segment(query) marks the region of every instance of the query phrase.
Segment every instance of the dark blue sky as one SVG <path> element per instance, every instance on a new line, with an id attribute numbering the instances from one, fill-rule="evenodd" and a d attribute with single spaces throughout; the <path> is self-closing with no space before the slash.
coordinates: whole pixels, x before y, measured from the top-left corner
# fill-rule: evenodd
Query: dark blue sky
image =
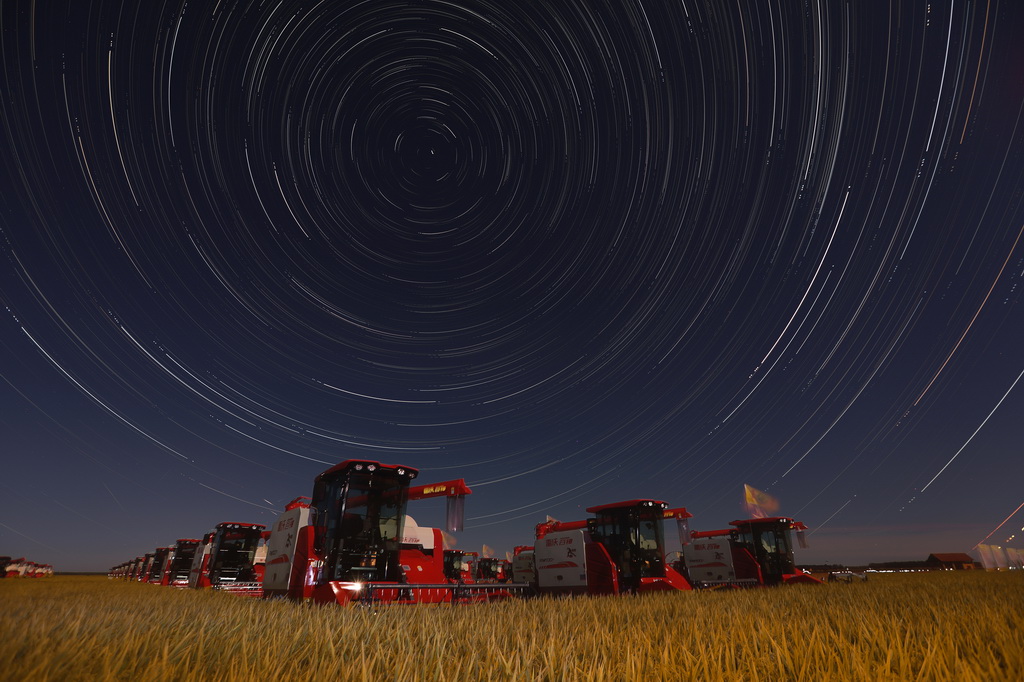
<path id="1" fill-rule="evenodd" d="M 422 483 L 464 477 L 474 490 L 459 547 L 507 549 L 532 542 L 533 526 L 548 516 L 573 521 L 587 506 L 647 496 L 690 509 L 695 529 L 715 529 L 740 516 L 744 482 L 766 491 L 813 530 L 802 561 L 867 562 L 970 550 L 1021 503 L 1024 319 L 1020 306 L 1024 258 L 1024 7 L 1009 1 L 940 3 L 496 2 L 346 3 L 4 2 L 0 320 L 0 551 L 69 570 L 100 570 L 226 520 L 267 523 L 321 471 L 346 458 L 364 458 L 419 467 Z M 421 525 L 439 525 L 443 506 L 429 501 L 410 508 Z M 1024 521 L 1019 514 L 988 540 L 1002 544 Z"/>

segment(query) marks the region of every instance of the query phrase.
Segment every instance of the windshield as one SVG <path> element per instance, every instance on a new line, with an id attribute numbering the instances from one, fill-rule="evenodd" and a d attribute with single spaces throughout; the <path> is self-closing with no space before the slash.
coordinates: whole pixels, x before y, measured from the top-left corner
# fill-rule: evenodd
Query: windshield
<path id="1" fill-rule="evenodd" d="M 323 540 L 322 550 L 326 556 L 324 576 L 325 580 L 363 582 L 370 581 L 399 581 L 402 575 L 397 559 L 399 539 L 401 535 L 408 480 L 386 469 L 372 471 L 342 471 L 329 479 L 323 480 L 322 497 L 314 501 L 317 511 L 317 525 L 322 528 Z"/>
<path id="2" fill-rule="evenodd" d="M 253 566 L 256 549 L 261 537 L 262 527 L 219 528 L 211 552 L 211 583 L 226 582 L 253 582 L 256 578 Z"/>
<path id="3" fill-rule="evenodd" d="M 479 559 L 479 564 L 478 573 L 481 579 L 488 580 L 504 580 L 506 576 L 506 561 L 494 558 Z"/>
<path id="4" fill-rule="evenodd" d="M 660 509 L 654 512 L 646 508 L 625 507 L 605 510 L 588 524 L 592 537 L 603 544 L 620 570 L 620 578 L 626 586 L 636 588 L 641 577 L 664 577 L 663 526 Z"/>
<path id="5" fill-rule="evenodd" d="M 472 557 L 461 551 L 455 550 L 446 550 L 444 553 L 444 568 L 445 576 L 451 580 L 461 580 L 472 571 Z"/>
<path id="6" fill-rule="evenodd" d="M 162 577 L 164 565 L 166 559 L 169 551 L 167 548 L 161 548 L 156 551 L 150 569 L 148 578 L 150 582 L 159 581 Z"/>
<path id="7" fill-rule="evenodd" d="M 751 552 L 761 567 L 766 582 L 771 583 L 780 581 L 783 575 L 795 572 L 794 559 L 788 523 L 755 524 L 751 523 L 741 527 L 735 532 L 736 542 Z"/>
<path id="8" fill-rule="evenodd" d="M 176 549 L 169 570 L 170 581 L 181 580 L 187 580 L 198 543 L 194 542 L 186 544 L 179 544 Z"/>

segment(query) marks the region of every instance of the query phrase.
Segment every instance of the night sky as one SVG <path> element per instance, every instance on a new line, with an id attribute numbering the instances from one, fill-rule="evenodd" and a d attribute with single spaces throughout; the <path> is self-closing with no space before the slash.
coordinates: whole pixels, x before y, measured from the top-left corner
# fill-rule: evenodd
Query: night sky
<path id="1" fill-rule="evenodd" d="M 289 499 L 310 493 L 314 476 L 341 460 L 359 458 L 419 467 L 421 484 L 462 477 L 473 489 L 458 547 L 504 552 L 532 541 L 536 522 L 584 518 L 586 506 L 646 496 L 689 508 L 694 529 L 710 530 L 742 517 L 743 483 L 765 490 L 812 530 L 804 563 L 923 559 L 931 552 L 970 551 L 1023 502 L 1024 373 L 1024 4 L 1011 0 L 931 2 L 746 1 L 391 2 L 3 0 L 0 231 L 0 552 L 54 565 L 57 570 L 100 570 L 226 521 L 271 523 Z M 435 500 L 409 506 L 420 525 L 441 525 L 444 505 Z M 985 542 L 1002 545 L 1024 522 L 1020 511 Z"/>

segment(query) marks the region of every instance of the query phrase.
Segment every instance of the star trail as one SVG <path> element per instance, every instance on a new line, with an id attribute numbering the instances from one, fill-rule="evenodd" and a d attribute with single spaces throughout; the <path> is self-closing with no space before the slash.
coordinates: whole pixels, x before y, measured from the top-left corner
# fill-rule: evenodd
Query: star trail
<path id="1" fill-rule="evenodd" d="M 459 547 L 527 545 L 546 516 L 572 521 L 590 505 L 648 496 L 690 509 L 694 529 L 718 528 L 740 516 L 744 482 L 768 492 L 814 532 L 802 561 L 867 562 L 970 550 L 1004 517 L 1020 526 L 1024 345 L 1021 282 L 1024 272 L 1024 6 L 1005 0 L 934 2 L 454 2 L 175 2 L 11 1 L 0 8 L 3 46 L 0 382 L 2 550 L 71 570 L 95 570 L 228 520 L 267 523 L 321 471 L 347 458 L 365 458 L 420 468 L 422 483 L 464 477 L 473 490 Z M 441 512 L 426 502 L 409 510 L 423 525 L 440 525 Z"/>

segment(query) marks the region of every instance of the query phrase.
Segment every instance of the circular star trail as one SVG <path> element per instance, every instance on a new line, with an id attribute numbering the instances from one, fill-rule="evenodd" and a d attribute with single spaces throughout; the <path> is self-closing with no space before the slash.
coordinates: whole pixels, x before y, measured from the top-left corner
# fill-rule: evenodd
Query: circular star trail
<path id="1" fill-rule="evenodd" d="M 45 477 L 64 510 L 100 523 L 150 499 L 167 511 L 167 533 L 194 534 L 220 514 L 266 520 L 325 467 L 351 457 L 419 466 L 424 482 L 464 476 L 472 488 L 469 541 L 528 543 L 534 522 L 622 498 L 655 497 L 692 510 L 695 527 L 717 527 L 738 515 L 743 482 L 767 489 L 837 549 L 860 524 L 890 527 L 894 538 L 957 499 L 986 500 L 949 542 L 962 543 L 1019 503 L 1011 486 L 1024 357 L 1019 296 L 1024 265 L 1021 136 L 1020 9 L 1007 2 L 869 8 L 835 3 L 434 2 L 5 3 L 3 7 L 5 177 L 3 331 L 4 422 L 18 456 L 11 493 Z"/>

